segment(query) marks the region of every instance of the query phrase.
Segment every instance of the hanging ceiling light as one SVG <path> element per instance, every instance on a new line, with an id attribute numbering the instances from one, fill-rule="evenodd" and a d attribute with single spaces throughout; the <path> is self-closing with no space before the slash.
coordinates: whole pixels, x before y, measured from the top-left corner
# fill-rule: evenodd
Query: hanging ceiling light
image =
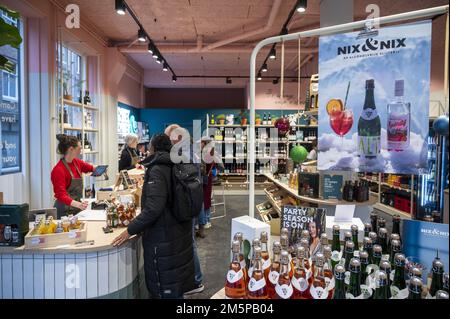
<path id="1" fill-rule="evenodd" d="M 141 42 L 145 42 L 146 40 L 146 34 L 145 32 L 141 27 L 138 32 L 138 41 Z"/>
<path id="2" fill-rule="evenodd" d="M 267 72 L 268 70 L 267 63 L 264 63 L 262 66 L 261 71 L 263 72 Z"/>
<path id="3" fill-rule="evenodd" d="M 261 81 L 262 79 L 261 73 L 258 73 L 257 78 L 258 81 Z"/>
<path id="4" fill-rule="evenodd" d="M 276 49 L 274 48 L 272 48 L 270 52 L 269 57 L 271 60 L 275 60 L 276 58 Z"/>
<path id="5" fill-rule="evenodd" d="M 297 1 L 296 10 L 297 12 L 302 13 L 306 11 L 307 5 L 307 0 L 299 0 Z"/>
<path id="6" fill-rule="evenodd" d="M 168 71 L 168 65 L 165 61 L 163 64 L 163 71 L 166 72 Z"/>
<path id="7" fill-rule="evenodd" d="M 152 54 L 154 53 L 154 49 L 152 44 L 150 42 L 148 45 L 148 51 L 151 55 Z"/>
<path id="8" fill-rule="evenodd" d="M 172 77 L 172 82 L 176 83 L 175 82 L 177 81 L 177 77 L 178 76 L 174 75 Z"/>
<path id="9" fill-rule="evenodd" d="M 115 0 L 115 9 L 117 13 L 117 14 L 121 15 L 125 15 L 126 13 L 126 6 L 123 0 Z"/>
<path id="10" fill-rule="evenodd" d="M 229 77 L 226 78 L 226 83 L 229 84 L 233 83 L 232 82 L 232 79 Z"/>
<path id="11" fill-rule="evenodd" d="M 155 59 L 158 59 L 159 57 L 158 53 L 157 52 L 155 48 L 153 51 L 152 57 Z"/>
<path id="12" fill-rule="evenodd" d="M 160 64 L 162 63 L 162 59 L 158 57 L 156 60 L 157 63 Z"/>

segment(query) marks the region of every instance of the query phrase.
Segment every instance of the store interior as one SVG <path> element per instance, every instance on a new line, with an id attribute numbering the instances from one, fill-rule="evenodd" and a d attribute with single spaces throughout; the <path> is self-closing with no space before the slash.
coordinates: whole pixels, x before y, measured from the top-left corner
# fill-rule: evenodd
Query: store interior
<path id="1" fill-rule="evenodd" d="M 330 266 L 334 261 L 335 225 L 340 225 L 339 251 L 348 249 L 345 235 L 350 232 L 358 254 L 351 261 L 341 257 L 346 269 L 361 261 L 370 232 L 389 241 L 390 267 L 397 267 L 392 242 L 401 236 L 402 250 L 409 271 L 415 262 L 423 270 L 422 299 L 448 296 L 449 248 L 448 157 L 448 1 L 328 0 L 243 0 L 239 1 L 199 0 L 168 1 L 2 0 L 0 4 L 1 25 L 0 70 L 2 161 L 0 165 L 0 299 L 24 299 L 149 298 L 142 236 L 133 236 L 117 247 L 112 244 L 142 212 L 148 175 L 145 160 L 153 149 L 151 139 L 176 124 L 189 133 L 187 140 L 213 148 L 218 163 L 209 167 L 202 191 L 211 185 L 210 219 L 192 230 L 203 279 L 200 291 L 185 295 L 185 299 L 256 298 L 247 288 L 237 289 L 228 276 L 233 270 L 236 241 L 245 266 L 240 263 L 244 286 L 249 284 L 249 268 L 259 267 L 256 246 L 265 241 L 271 260 L 273 245 L 276 241 L 298 261 L 304 231 L 313 236 L 305 222 L 298 228 L 292 218 L 314 218 L 315 237 L 330 244 Z M 57 134 L 76 138 L 80 143 L 79 160 L 107 169 L 96 175 L 93 167 L 80 173 L 81 201 L 89 204 L 68 218 L 70 199 L 62 216 L 56 206 L 54 168 L 62 162 Z M 383 155 L 386 165 L 372 164 L 371 144 L 362 157 L 353 150 L 363 143 L 375 143 L 369 134 L 378 115 L 359 115 L 374 100 L 382 121 L 377 139 L 390 138 L 385 123 L 394 107 L 383 102 L 404 96 L 408 104 L 407 147 L 397 140 L 377 141 Z M 380 68 L 343 55 L 366 54 L 378 36 L 392 39 Z M 315 267 L 326 254 L 321 241 L 318 260 L 311 243 L 308 247 Z M 66 283 L 72 265 L 82 281 L 72 287 Z M 333 79 L 334 67 L 347 64 L 354 77 L 343 72 Z M 407 298 L 412 288 L 394 289 L 399 298 Z M 277 294 L 266 274 L 268 290 L 264 293 L 271 298 Z M 314 288 L 312 294 L 297 299 L 324 299 Z M 378 27 L 374 18 L 396 16 Z M 351 41 L 362 38 L 367 47 L 356 48 Z M 358 21 L 371 23 L 352 28 L 341 26 Z M 370 167 L 354 166 L 365 156 Z M 396 67 L 394 75 L 383 75 L 381 71 Z M 389 56 L 402 55 L 402 45 L 408 52 L 397 61 Z M 273 38 L 257 52 L 256 45 Z M 411 286 L 413 275 L 405 274 L 406 282 Z M 135 148 L 137 159 L 126 151 Z M 132 147 L 130 136 L 139 139 Z M 416 51 L 409 48 L 411 42 L 418 47 Z M 282 36 L 299 34 L 288 40 Z M 415 34 L 409 28 L 422 28 Z M 332 60 L 332 53 L 343 61 Z"/>

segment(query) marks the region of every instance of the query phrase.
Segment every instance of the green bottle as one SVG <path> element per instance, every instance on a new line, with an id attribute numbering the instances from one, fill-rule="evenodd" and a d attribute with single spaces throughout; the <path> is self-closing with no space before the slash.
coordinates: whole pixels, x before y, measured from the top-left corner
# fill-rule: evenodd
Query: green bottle
<path id="1" fill-rule="evenodd" d="M 334 270 L 335 284 L 334 294 L 333 295 L 333 299 L 346 299 L 345 280 L 345 268 L 341 265 L 337 265 Z"/>
<path id="2" fill-rule="evenodd" d="M 393 265 L 395 262 L 395 255 L 399 253 L 401 253 L 401 245 L 399 240 L 395 239 L 391 242 L 390 256 L 389 260 Z"/>
<path id="3" fill-rule="evenodd" d="M 361 283 L 364 284 L 366 283 L 367 275 L 368 275 L 367 271 L 367 267 L 369 264 L 369 255 L 367 251 L 362 251 L 359 253 L 359 257 L 361 265 Z"/>
<path id="4" fill-rule="evenodd" d="M 447 273 L 444 274 L 443 285 L 443 290 L 447 292 L 448 294 L 449 292 L 449 274 Z"/>
<path id="5" fill-rule="evenodd" d="M 345 258 L 345 268 L 348 272 L 349 271 L 350 263 L 351 260 L 354 256 L 354 245 L 352 241 L 347 241 L 345 244 L 345 250 L 344 248 Z"/>
<path id="6" fill-rule="evenodd" d="M 376 109 L 374 94 L 374 80 L 372 79 L 366 81 L 366 89 L 364 105 L 358 123 L 358 155 L 363 158 L 372 159 L 377 158 L 380 153 L 381 147 L 381 121 Z"/>
<path id="7" fill-rule="evenodd" d="M 391 254 L 392 248 L 392 244 L 393 240 L 398 240 L 401 246 L 400 238 L 399 234 L 395 233 L 392 233 L 389 238 L 388 246 L 388 250 L 389 254 Z"/>
<path id="8" fill-rule="evenodd" d="M 444 265 L 437 255 L 437 257 L 433 260 L 432 267 L 432 279 L 430 289 L 429 291 L 430 295 L 434 297 L 437 291 L 439 290 L 443 290 L 443 281 Z"/>
<path id="9" fill-rule="evenodd" d="M 391 273 L 391 265 L 389 261 L 384 259 L 380 261 L 380 272 L 381 270 L 385 272 L 387 276 L 388 287 L 390 287 L 391 283 L 390 277 Z M 388 299 L 391 298 L 391 292 L 389 288 L 387 293 Z"/>
<path id="10" fill-rule="evenodd" d="M 421 294 L 422 296 L 422 280 L 419 278 L 414 276 L 412 277 L 411 277 L 408 288 L 409 292 L 408 297 L 408 299 L 422 299 Z"/>
<path id="11" fill-rule="evenodd" d="M 376 283 L 376 288 L 373 297 L 373 299 L 389 299 L 388 290 L 389 292 L 388 276 L 384 271 L 380 270 L 378 273 L 378 275 Z"/>
<path id="12" fill-rule="evenodd" d="M 352 240 L 354 244 L 354 250 L 358 251 L 359 250 L 358 237 L 358 226 L 356 225 L 351 225 L 351 228 Z"/>
<path id="13" fill-rule="evenodd" d="M 443 290 L 440 290 L 436 292 L 436 299 L 447 299 L 448 301 L 449 297 L 449 293 Z"/>
<path id="14" fill-rule="evenodd" d="M 388 254 L 387 236 L 387 229 L 385 228 L 380 228 L 378 234 L 378 238 L 379 244 L 382 248 L 382 253 L 384 254 Z"/>
<path id="15" fill-rule="evenodd" d="M 372 260 L 375 265 L 379 266 L 380 263 L 382 258 L 382 249 L 380 245 L 373 245 L 373 255 Z"/>
<path id="16" fill-rule="evenodd" d="M 364 237 L 363 242 L 363 250 L 367 252 L 368 254 L 368 258 L 369 264 L 372 264 L 373 262 L 373 245 L 372 240 L 368 237 Z"/>
<path id="17" fill-rule="evenodd" d="M 361 266 L 360 262 L 358 258 L 352 258 L 350 261 L 349 266 L 350 276 L 350 280 L 348 288 L 348 293 L 352 294 L 355 298 L 362 294 L 361 293 Z"/>
<path id="18" fill-rule="evenodd" d="M 364 226 L 364 237 L 369 237 L 369 234 L 372 230 L 372 225 L 369 223 L 365 223 Z"/>
<path id="19" fill-rule="evenodd" d="M 377 233 L 372 231 L 373 232 L 369 232 L 369 237 L 372 241 L 372 243 L 373 245 L 378 244 L 378 237 Z"/>
<path id="20" fill-rule="evenodd" d="M 332 239 L 332 251 L 336 251 L 339 252 L 341 251 L 340 238 L 340 229 L 339 225 L 333 225 L 332 232 L 333 232 Z"/>
<path id="21" fill-rule="evenodd" d="M 394 260 L 395 270 L 393 283 L 392 285 L 397 287 L 398 289 L 402 290 L 406 288 L 405 275 L 405 269 L 406 259 L 404 254 L 398 253 L 395 256 Z"/>

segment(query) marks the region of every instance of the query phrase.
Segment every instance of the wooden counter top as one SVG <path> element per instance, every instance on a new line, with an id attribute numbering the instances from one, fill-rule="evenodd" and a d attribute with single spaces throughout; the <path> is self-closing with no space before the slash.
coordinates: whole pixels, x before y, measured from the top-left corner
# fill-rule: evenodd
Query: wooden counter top
<path id="1" fill-rule="evenodd" d="M 94 245 L 84 245 L 78 246 L 74 245 L 70 245 L 66 247 L 54 247 L 35 249 L 27 249 L 23 246 L 19 247 L 0 247 L 0 254 L 24 254 L 31 253 L 54 254 L 84 253 L 101 251 L 113 248 L 111 244 L 114 239 L 125 231 L 126 231 L 126 228 L 115 228 L 112 233 L 105 234 L 102 229 L 105 225 L 105 221 L 85 221 L 88 223 L 87 230 L 87 241 L 94 240 Z M 129 240 L 134 240 L 136 236 L 134 236 Z"/>
<path id="2" fill-rule="evenodd" d="M 372 195 L 369 200 L 364 202 L 352 202 L 342 201 L 331 199 L 326 200 L 318 198 L 313 198 L 305 196 L 298 195 L 298 191 L 290 187 L 286 184 L 277 179 L 275 179 L 273 175 L 268 173 L 263 174 L 270 180 L 278 186 L 287 192 L 292 196 L 302 201 L 320 205 L 328 205 L 332 206 L 337 205 L 345 205 L 368 206 L 373 205 L 379 200 Z"/>

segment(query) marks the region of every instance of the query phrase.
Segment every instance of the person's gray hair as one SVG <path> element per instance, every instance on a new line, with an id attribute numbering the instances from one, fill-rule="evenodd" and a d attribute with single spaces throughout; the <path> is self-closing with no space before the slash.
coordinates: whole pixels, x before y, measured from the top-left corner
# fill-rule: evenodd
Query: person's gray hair
<path id="1" fill-rule="evenodd" d="M 131 134 L 127 134 L 124 139 L 125 144 L 123 145 L 122 150 L 125 149 L 126 146 L 130 146 L 133 142 L 139 142 L 139 136 L 133 133 L 129 133 Z"/>

